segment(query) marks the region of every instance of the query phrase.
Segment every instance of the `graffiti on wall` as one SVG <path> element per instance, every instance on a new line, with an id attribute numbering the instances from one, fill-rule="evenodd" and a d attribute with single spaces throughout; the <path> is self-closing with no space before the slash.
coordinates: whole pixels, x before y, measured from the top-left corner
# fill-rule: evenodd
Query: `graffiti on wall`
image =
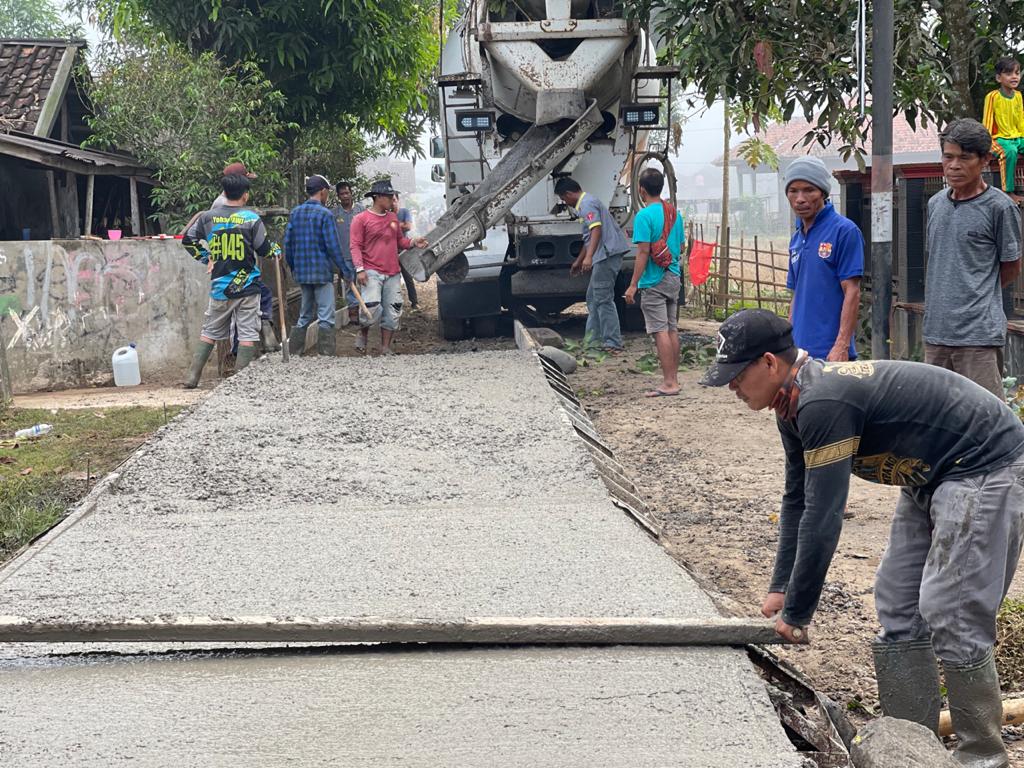
<path id="1" fill-rule="evenodd" d="M 79 247 L 66 248 L 57 243 L 28 241 L 23 243 L 6 243 L 0 250 L 0 314 L 11 321 L 14 333 L 8 332 L 7 349 L 24 348 L 30 351 L 42 351 L 80 342 L 92 335 L 108 336 L 115 326 L 127 327 L 137 322 L 148 323 L 167 310 L 165 304 L 158 300 L 176 287 L 181 294 L 180 272 L 161 268 L 167 260 L 167 252 L 155 252 L 147 243 L 84 243 Z"/>

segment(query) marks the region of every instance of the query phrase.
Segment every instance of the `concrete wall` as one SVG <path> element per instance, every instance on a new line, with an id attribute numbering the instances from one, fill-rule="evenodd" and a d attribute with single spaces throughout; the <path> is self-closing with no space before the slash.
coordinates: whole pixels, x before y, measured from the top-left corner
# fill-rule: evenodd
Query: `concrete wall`
<path id="1" fill-rule="evenodd" d="M 115 349 L 134 341 L 138 347 L 143 381 L 176 381 L 188 365 L 191 349 L 198 335 L 210 285 L 204 266 L 191 260 L 178 241 L 16 241 L 0 242 L 0 327 L 4 340 L 15 393 L 104 384 L 112 381 L 111 356 Z"/>

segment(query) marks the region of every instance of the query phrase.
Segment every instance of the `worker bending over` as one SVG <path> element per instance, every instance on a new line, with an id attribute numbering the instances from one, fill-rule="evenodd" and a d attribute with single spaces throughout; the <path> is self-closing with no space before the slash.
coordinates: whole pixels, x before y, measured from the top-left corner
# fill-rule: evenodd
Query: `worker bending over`
<path id="1" fill-rule="evenodd" d="M 794 642 L 806 637 L 840 534 L 851 472 L 868 481 L 903 486 L 892 524 L 889 542 L 876 575 L 875 604 L 882 630 L 873 647 L 879 697 L 884 714 L 917 722 L 937 732 L 940 694 L 936 655 L 942 660 L 953 726 L 960 738 L 955 757 L 960 764 L 977 768 L 1005 768 L 1008 763 L 1000 732 L 1002 713 L 999 683 L 993 658 L 997 612 L 1011 582 L 1021 550 L 1024 507 L 1024 425 L 1003 402 L 978 384 L 948 370 L 913 362 L 873 361 L 831 363 L 813 359 L 793 345 L 791 324 L 766 310 L 741 310 L 721 324 L 716 362 L 701 380 L 707 386 L 727 386 L 753 410 L 774 410 L 786 457 L 786 476 L 774 573 L 761 612 L 776 619 L 777 633 Z"/>

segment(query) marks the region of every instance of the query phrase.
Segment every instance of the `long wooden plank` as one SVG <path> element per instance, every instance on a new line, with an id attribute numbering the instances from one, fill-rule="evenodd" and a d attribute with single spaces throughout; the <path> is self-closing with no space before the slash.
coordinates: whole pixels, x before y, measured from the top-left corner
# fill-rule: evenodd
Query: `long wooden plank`
<path id="1" fill-rule="evenodd" d="M 426 619 L 393 619 L 377 617 L 159 616 L 87 621 L 0 616 L 0 642 L 76 643 L 81 642 L 288 642 L 375 643 L 537 644 L 728 646 L 780 644 L 785 641 L 775 633 L 772 621 L 726 618 L 691 619 L 659 618 L 589 617 L 552 618 L 544 617 L 487 617 L 452 620 Z"/>

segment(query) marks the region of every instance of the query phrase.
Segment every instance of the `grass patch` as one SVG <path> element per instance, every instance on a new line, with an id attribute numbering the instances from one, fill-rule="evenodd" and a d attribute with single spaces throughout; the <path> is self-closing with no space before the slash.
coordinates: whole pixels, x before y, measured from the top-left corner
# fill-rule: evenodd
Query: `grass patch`
<path id="1" fill-rule="evenodd" d="M 995 657 L 1001 685 L 1006 690 L 1021 690 L 1024 686 L 1024 601 L 1008 598 L 1004 601 L 997 618 L 997 643 L 995 651 Z"/>
<path id="2" fill-rule="evenodd" d="M 71 506 L 87 492 L 96 478 L 101 477 L 123 461 L 154 431 L 180 411 L 181 407 L 155 408 L 134 407 L 97 410 L 76 410 L 10 409 L 0 414 L 0 560 L 60 520 Z M 49 423 L 55 428 L 49 434 L 33 440 L 13 440 L 14 431 L 39 423 Z"/>
<path id="3" fill-rule="evenodd" d="M 564 351 L 576 358 L 578 366 L 585 367 L 604 362 L 609 355 L 603 348 L 601 342 L 588 333 L 579 341 L 568 338 L 564 339 Z"/>

